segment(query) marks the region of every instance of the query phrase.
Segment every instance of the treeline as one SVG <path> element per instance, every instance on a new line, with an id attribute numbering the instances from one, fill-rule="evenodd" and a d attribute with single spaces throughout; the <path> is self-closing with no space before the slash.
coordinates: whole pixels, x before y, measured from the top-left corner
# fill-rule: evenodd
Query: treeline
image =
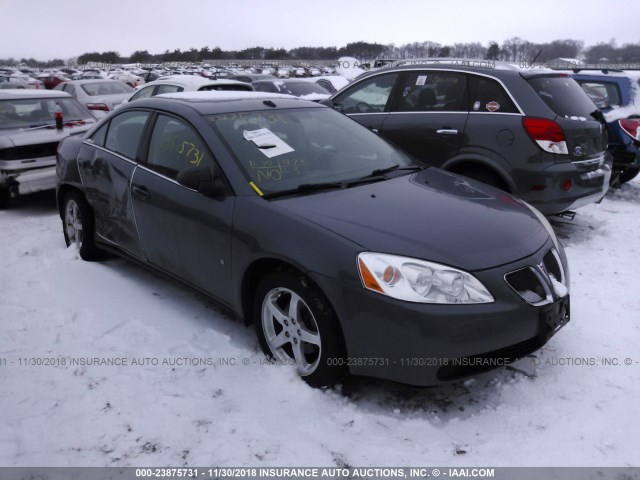
<path id="1" fill-rule="evenodd" d="M 589 63 L 616 62 L 640 62 L 640 44 L 626 44 L 619 46 L 612 40 L 585 47 L 582 41 L 567 39 L 543 43 L 537 43 L 515 37 L 500 43 L 490 42 L 486 45 L 476 42 L 445 45 L 432 41 L 416 42 L 398 46 L 364 42 L 352 42 L 341 48 L 333 47 L 299 47 L 294 49 L 254 47 L 241 50 L 223 50 L 219 47 L 183 50 L 177 49 L 153 54 L 146 50 L 137 50 L 129 57 L 122 56 L 116 51 L 83 53 L 75 61 L 80 64 L 95 62 L 108 64 L 135 63 L 187 62 L 196 63 L 205 60 L 312 60 L 334 60 L 343 56 L 349 56 L 361 59 L 378 59 L 382 58 L 399 59 L 431 57 L 452 57 L 519 62 L 531 62 L 542 63 L 558 58 L 577 58 Z M 18 61 L 12 58 L 6 60 L 0 59 L 0 64 L 14 65 L 18 63 L 48 67 L 63 66 L 65 61 L 57 58 L 48 62 L 38 62 L 34 59 L 22 59 Z"/>

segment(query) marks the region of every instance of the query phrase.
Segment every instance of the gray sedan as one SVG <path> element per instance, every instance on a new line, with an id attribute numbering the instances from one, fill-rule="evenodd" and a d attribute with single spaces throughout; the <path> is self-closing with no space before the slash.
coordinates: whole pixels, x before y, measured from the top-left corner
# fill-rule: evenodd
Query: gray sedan
<path id="1" fill-rule="evenodd" d="M 54 90 L 59 90 L 67 92 L 83 104 L 98 118 L 104 116 L 116 106 L 131 95 L 134 89 L 128 85 L 118 80 L 102 79 L 93 79 L 89 80 L 77 80 L 65 82 L 56 86 Z"/>
<path id="2" fill-rule="evenodd" d="M 361 125 L 331 109 L 289 96 L 254 92 L 197 92 L 157 96 L 132 102 L 115 111 L 84 136 L 69 137 L 59 148 L 58 198 L 66 243 L 76 245 L 83 259 L 100 259 L 100 250 L 111 250 L 177 279 L 228 306 L 255 327 L 261 348 L 274 362 L 293 366 L 310 385 L 322 386 L 339 382 L 347 372 L 417 385 L 432 385 L 465 377 L 510 363 L 538 349 L 569 320 L 569 278 L 565 254 L 548 223 L 538 211 L 504 192 L 435 168 L 426 168 Z"/>

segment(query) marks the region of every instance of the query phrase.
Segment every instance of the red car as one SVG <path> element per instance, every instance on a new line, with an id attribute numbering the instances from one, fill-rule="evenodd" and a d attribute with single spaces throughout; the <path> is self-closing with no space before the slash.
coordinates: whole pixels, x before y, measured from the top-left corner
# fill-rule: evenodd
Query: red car
<path id="1" fill-rule="evenodd" d="M 38 75 L 37 79 L 44 83 L 45 88 L 50 90 L 59 84 L 64 82 L 69 81 L 69 78 L 61 74 L 55 73 L 50 73 L 46 74 Z"/>

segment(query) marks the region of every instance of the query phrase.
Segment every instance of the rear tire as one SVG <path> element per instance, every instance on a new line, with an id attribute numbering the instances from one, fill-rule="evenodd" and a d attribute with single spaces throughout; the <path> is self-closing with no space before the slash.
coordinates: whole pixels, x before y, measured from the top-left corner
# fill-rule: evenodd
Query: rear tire
<path id="1" fill-rule="evenodd" d="M 295 365 L 302 379 L 313 387 L 324 387 L 333 385 L 343 379 L 347 374 L 346 355 L 342 333 L 335 312 L 322 292 L 304 275 L 291 271 L 278 271 L 268 275 L 259 283 L 254 300 L 254 322 L 257 336 L 263 351 L 269 358 L 281 363 Z"/>
<path id="2" fill-rule="evenodd" d="M 71 191 L 65 195 L 63 202 L 62 218 L 65 241 L 67 246 L 75 245 L 79 252 L 81 258 L 87 261 L 98 260 L 101 256 L 101 251 L 95 246 L 94 239 L 94 217 L 92 209 L 81 194 L 75 191 Z"/>
<path id="3" fill-rule="evenodd" d="M 640 170 L 632 169 L 626 169 L 621 172 L 619 178 L 619 182 L 620 184 L 625 183 L 631 180 L 637 176 L 640 171 Z"/>

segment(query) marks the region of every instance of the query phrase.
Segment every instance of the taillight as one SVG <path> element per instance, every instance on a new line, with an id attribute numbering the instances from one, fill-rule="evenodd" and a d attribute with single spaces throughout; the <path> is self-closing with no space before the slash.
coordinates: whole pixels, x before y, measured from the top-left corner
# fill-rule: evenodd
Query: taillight
<path id="1" fill-rule="evenodd" d="M 640 118 L 633 118 L 631 119 L 622 119 L 618 121 L 619 124 L 623 131 L 629 135 L 634 139 L 640 141 Z"/>
<path id="2" fill-rule="evenodd" d="M 109 112 L 109 108 L 106 104 L 102 103 L 88 103 L 86 105 L 89 110 L 97 110 Z"/>
<path id="3" fill-rule="evenodd" d="M 557 154 L 568 154 L 568 149 L 566 143 L 566 137 L 560 125 L 554 121 L 542 118 L 530 117 L 523 117 L 523 126 L 528 134 L 538 145 L 542 149 L 547 152 Z"/>

